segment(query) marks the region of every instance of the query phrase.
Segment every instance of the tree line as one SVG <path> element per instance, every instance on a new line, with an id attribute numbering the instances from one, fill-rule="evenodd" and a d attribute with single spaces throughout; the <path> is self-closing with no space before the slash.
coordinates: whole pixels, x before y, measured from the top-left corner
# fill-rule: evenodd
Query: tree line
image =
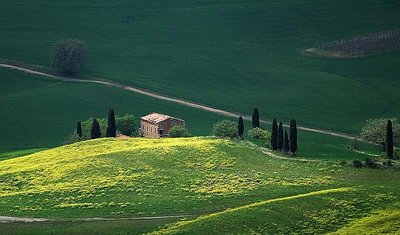
<path id="1" fill-rule="evenodd" d="M 278 124 L 276 119 L 273 120 L 271 132 L 266 131 L 260 127 L 260 116 L 258 108 L 254 108 L 252 116 L 252 127 L 249 131 L 249 138 L 256 139 L 265 141 L 269 139 L 271 148 L 275 151 L 281 151 L 285 153 L 290 153 L 294 156 L 298 150 L 298 143 L 297 124 L 295 119 L 291 119 L 289 126 L 289 133 L 284 129 L 281 121 L 278 126 Z M 220 137 L 237 138 L 243 140 L 245 127 L 243 117 L 239 116 L 237 123 L 228 120 L 224 120 L 219 122 L 214 125 L 213 130 L 213 135 Z"/>
<path id="2" fill-rule="evenodd" d="M 107 119 L 103 118 L 91 118 L 83 122 L 77 121 L 75 130 L 73 134 L 69 136 L 66 142 L 71 143 L 83 140 L 94 139 L 104 137 L 115 137 L 119 134 L 130 136 L 137 136 L 136 129 L 135 119 L 134 115 L 126 114 L 121 116 L 115 115 L 114 111 L 111 107 L 108 111 L 108 115 Z"/>
<path id="3" fill-rule="evenodd" d="M 324 44 L 318 47 L 318 48 L 323 50 L 335 52 L 339 52 L 344 54 L 353 56 L 362 55 L 373 53 L 399 46 L 400 34 L 400 29 L 395 30 L 387 31 L 380 32 L 365 36 L 352 38 L 353 39 L 345 39 Z"/>
<path id="4" fill-rule="evenodd" d="M 297 136 L 297 124 L 295 119 L 291 119 L 289 126 L 289 136 L 286 130 L 284 130 L 282 122 L 279 122 L 279 126 L 276 119 L 273 119 L 271 131 L 271 136 L 270 140 L 271 148 L 275 151 L 279 150 L 286 153 L 290 152 L 293 155 L 297 153 L 298 144 L 297 141 L 298 137 Z M 253 128 L 260 128 L 260 120 L 258 108 L 254 108 L 252 118 L 252 124 Z"/>

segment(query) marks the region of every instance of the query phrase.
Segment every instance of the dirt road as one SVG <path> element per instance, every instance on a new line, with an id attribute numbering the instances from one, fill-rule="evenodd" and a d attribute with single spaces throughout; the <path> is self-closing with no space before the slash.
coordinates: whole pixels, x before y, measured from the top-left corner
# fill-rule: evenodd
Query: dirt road
<path id="1" fill-rule="evenodd" d="M 108 221 L 135 220 L 157 220 L 161 219 L 180 218 L 185 218 L 191 216 L 189 215 L 174 215 L 176 216 L 170 215 L 172 216 L 164 216 L 144 217 L 122 218 L 103 218 L 99 217 L 89 218 L 66 218 L 58 219 L 38 218 L 20 217 L 0 216 L 0 223 L 22 223 L 43 222 L 79 222 L 83 221 L 87 222 L 94 221 Z"/>
<path id="2" fill-rule="evenodd" d="M 131 86 L 123 85 L 119 83 L 109 81 L 97 80 L 79 79 L 63 77 L 50 74 L 14 65 L 8 64 L 4 64 L 0 63 L 0 67 L 5 68 L 16 70 L 27 73 L 45 77 L 55 80 L 66 82 L 88 83 L 105 85 L 106 86 L 118 88 L 126 90 L 158 99 L 172 102 L 187 106 L 206 111 L 218 114 L 229 117 L 237 118 L 242 116 L 244 120 L 251 121 L 251 116 L 234 112 L 222 110 L 198 103 L 177 98 L 169 97 L 165 95 L 158 94 L 158 93 Z M 359 137 L 354 135 L 317 128 L 301 126 L 298 126 L 298 129 L 306 131 L 339 137 L 351 140 L 356 140 L 364 142 L 364 140 Z M 272 124 L 271 120 L 261 119 L 260 121 L 263 123 Z M 288 124 L 283 126 L 288 127 Z"/>

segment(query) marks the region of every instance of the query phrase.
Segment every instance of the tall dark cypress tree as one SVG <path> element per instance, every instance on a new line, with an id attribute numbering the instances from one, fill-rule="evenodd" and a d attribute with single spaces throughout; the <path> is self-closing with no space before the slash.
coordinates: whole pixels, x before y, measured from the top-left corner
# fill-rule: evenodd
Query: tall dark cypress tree
<path id="1" fill-rule="evenodd" d="M 254 108 L 253 114 L 252 117 L 252 124 L 253 128 L 260 127 L 259 114 L 259 112 L 257 108 Z"/>
<path id="2" fill-rule="evenodd" d="M 296 153 L 298 149 L 297 142 L 297 124 L 295 119 L 292 119 L 290 122 L 290 151 L 294 154 Z"/>
<path id="3" fill-rule="evenodd" d="M 281 121 L 279 124 L 278 130 L 277 141 L 277 149 L 281 151 L 283 148 L 284 135 L 282 123 Z"/>
<path id="4" fill-rule="evenodd" d="M 278 128 L 277 121 L 278 120 L 274 119 L 272 124 L 271 139 L 271 146 L 273 150 L 277 150 L 278 134 Z"/>
<path id="5" fill-rule="evenodd" d="M 386 134 L 386 149 L 387 155 L 389 159 L 393 159 L 393 150 L 394 146 L 393 133 L 392 121 L 390 120 L 389 119 L 387 123 Z"/>
<path id="6" fill-rule="evenodd" d="M 79 120 L 77 123 L 76 132 L 81 139 L 82 136 L 82 128 L 81 123 Z"/>
<path id="7" fill-rule="evenodd" d="M 289 152 L 289 140 L 287 132 L 285 131 L 284 141 L 283 145 L 283 149 L 285 153 Z"/>
<path id="8" fill-rule="evenodd" d="M 108 112 L 108 124 L 106 133 L 106 137 L 115 137 L 116 135 L 116 124 L 114 111 L 111 107 Z"/>
<path id="9" fill-rule="evenodd" d="M 238 133 L 239 137 L 243 140 L 244 128 L 244 122 L 242 117 L 240 116 L 238 120 Z"/>
<path id="10" fill-rule="evenodd" d="M 95 119 L 93 119 L 91 131 L 91 139 L 93 139 L 100 138 L 101 136 L 100 126 L 97 120 Z"/>

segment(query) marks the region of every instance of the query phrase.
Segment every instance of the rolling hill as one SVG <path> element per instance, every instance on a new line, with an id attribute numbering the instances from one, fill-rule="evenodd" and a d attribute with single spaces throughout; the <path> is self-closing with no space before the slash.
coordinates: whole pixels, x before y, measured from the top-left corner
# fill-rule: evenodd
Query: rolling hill
<path id="1" fill-rule="evenodd" d="M 239 232 L 284 233 L 289 229 L 303 233 L 317 233 L 334 232 L 354 220 L 368 215 L 372 212 L 387 209 L 398 210 L 399 180 L 398 171 L 385 170 L 357 169 L 339 166 L 333 162 L 320 163 L 312 162 L 301 162 L 271 158 L 261 152 L 258 147 L 250 143 L 201 137 L 182 139 L 144 139 L 140 138 L 120 139 L 102 139 L 86 141 L 47 150 L 22 157 L 0 161 L 0 214 L 9 216 L 38 217 L 51 219 L 42 225 L 37 223 L 31 225 L 5 224 L 0 226 L 2 231 L 20 231 L 24 226 L 37 228 L 41 225 L 41 233 L 76 231 L 68 227 L 59 228 L 60 224 L 66 224 L 76 221 L 85 225 L 79 225 L 79 229 L 99 229 L 103 228 L 97 221 L 90 221 L 91 216 L 116 219 L 116 223 L 123 223 L 124 233 L 154 232 L 194 234 L 207 231 L 226 233 L 234 229 Z M 146 227 L 146 223 L 136 230 L 137 220 L 126 221 L 126 218 L 155 217 L 160 216 L 183 216 L 186 220 L 170 219 L 166 221 L 158 220 Z M 109 231 L 110 234 L 121 230 Z"/>

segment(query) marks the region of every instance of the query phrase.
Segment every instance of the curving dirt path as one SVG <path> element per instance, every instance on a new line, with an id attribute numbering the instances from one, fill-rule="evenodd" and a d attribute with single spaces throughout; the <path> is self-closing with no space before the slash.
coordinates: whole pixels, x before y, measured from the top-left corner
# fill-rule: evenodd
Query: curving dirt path
<path id="1" fill-rule="evenodd" d="M 329 161 L 327 161 L 311 159 L 297 158 L 293 157 L 293 158 L 281 156 L 275 154 L 270 150 L 266 148 L 262 148 L 262 146 L 260 149 L 263 154 L 269 157 L 277 159 L 286 160 L 302 162 L 308 162 L 325 163 L 329 163 Z"/>
<path id="2" fill-rule="evenodd" d="M 38 218 L 20 217 L 0 216 L 0 223 L 22 223 L 43 222 L 77 222 L 104 221 L 111 221 L 132 220 L 157 220 L 161 219 L 180 218 L 185 218 L 191 216 L 189 215 L 174 215 L 176 216 L 170 215 L 172 216 L 164 216 L 144 217 L 122 218 L 104 218 L 100 217 L 88 218 L 68 218 L 58 219 Z"/>
<path id="3" fill-rule="evenodd" d="M 88 83 L 104 85 L 107 86 L 126 90 L 158 99 L 168 101 L 190 107 L 210 112 L 229 117 L 237 118 L 242 116 L 244 120 L 251 121 L 251 116 L 234 112 L 228 111 L 223 110 L 200 104 L 194 102 L 159 94 L 155 92 L 149 91 L 139 88 L 133 86 L 129 86 L 114 82 L 99 80 L 78 79 L 58 76 L 22 67 L 14 65 L 8 64 L 0 63 L 0 67 L 19 71 L 27 73 L 45 77 L 55 80 L 66 82 Z M 366 141 L 357 136 L 349 134 L 327 130 L 311 127 L 301 126 L 296 127 L 301 130 L 317 133 L 338 137 L 353 140 L 364 142 Z M 260 121 L 263 123 L 271 124 L 272 120 L 262 119 Z M 288 125 L 284 124 L 284 127 L 289 127 Z"/>

